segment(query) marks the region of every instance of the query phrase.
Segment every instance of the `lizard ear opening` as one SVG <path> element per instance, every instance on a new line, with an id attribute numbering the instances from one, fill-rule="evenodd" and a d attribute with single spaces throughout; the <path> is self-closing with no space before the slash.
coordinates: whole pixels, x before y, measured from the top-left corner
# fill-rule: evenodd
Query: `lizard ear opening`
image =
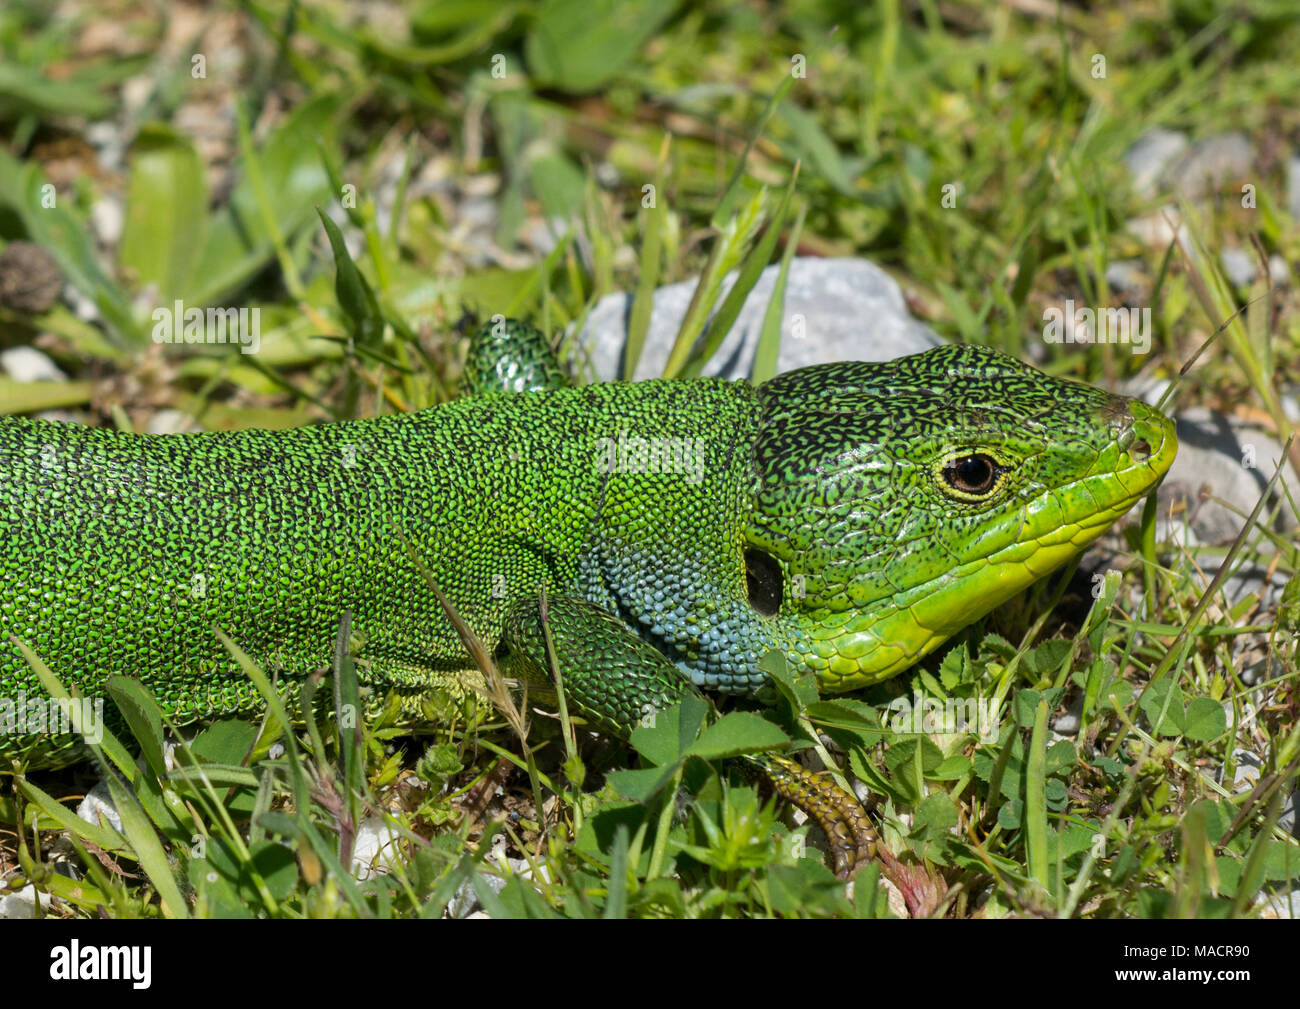
<path id="1" fill-rule="evenodd" d="M 782 602 L 783 586 L 782 572 L 777 561 L 768 554 L 749 547 L 744 554 L 749 603 L 754 610 L 764 617 L 775 615 L 778 611 Z"/>

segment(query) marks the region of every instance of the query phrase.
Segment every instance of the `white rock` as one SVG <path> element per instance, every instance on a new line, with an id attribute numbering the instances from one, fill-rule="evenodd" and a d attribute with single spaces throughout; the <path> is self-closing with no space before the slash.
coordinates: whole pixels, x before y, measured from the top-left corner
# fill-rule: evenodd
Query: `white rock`
<path id="1" fill-rule="evenodd" d="M 1081 726 L 1081 717 L 1085 698 L 1083 692 L 1078 692 L 1073 698 L 1067 710 L 1054 720 L 1052 727 L 1053 732 L 1062 739 L 1077 735 Z"/>
<path id="2" fill-rule="evenodd" d="M 170 408 L 165 408 L 157 411 L 149 420 L 146 425 L 146 434 L 173 434 L 177 433 L 201 431 L 202 427 L 196 423 L 190 415 L 182 411 Z"/>
<path id="3" fill-rule="evenodd" d="M 1131 146 L 1123 158 L 1134 179 L 1134 188 L 1140 195 L 1147 196 L 1153 195 L 1164 172 L 1189 146 L 1188 137 L 1183 133 L 1156 127 L 1148 131 Z"/>
<path id="4" fill-rule="evenodd" d="M 479 873 L 463 882 L 455 894 L 448 903 L 445 915 L 452 918 L 465 918 L 473 916 L 488 917 L 485 913 L 479 912 L 476 916 L 475 912 L 479 910 L 479 901 L 473 886 L 473 878 L 478 878 L 495 892 L 499 894 L 506 884 L 506 878 Z"/>
<path id="5" fill-rule="evenodd" d="M 1198 254 L 1189 229 L 1181 220 L 1176 208 L 1168 206 L 1150 214 L 1142 215 L 1127 222 L 1125 229 L 1147 248 L 1163 251 L 1167 249 L 1176 236 L 1182 248 L 1193 262 L 1197 261 Z M 1181 257 L 1181 252 L 1175 248 L 1174 257 Z"/>
<path id="6" fill-rule="evenodd" d="M 1295 220 L 1300 222 L 1300 156 L 1293 156 L 1288 160 L 1286 176 L 1287 198 L 1287 206 L 1290 216 Z"/>
<path id="7" fill-rule="evenodd" d="M 0 891 L 0 920 L 15 919 L 35 919 L 38 901 L 44 908 L 48 899 L 43 894 L 38 894 L 33 885 L 29 884 L 16 892 Z"/>
<path id="8" fill-rule="evenodd" d="M 1260 917 L 1267 919 L 1300 919 L 1300 890 L 1292 890 L 1284 893 L 1261 893 L 1256 896 L 1254 906 L 1261 909 Z"/>
<path id="9" fill-rule="evenodd" d="M 108 246 L 116 246 L 122 237 L 125 219 L 125 213 L 121 202 L 113 196 L 104 196 L 94 202 L 90 209 L 90 223 L 96 235 L 101 243 Z"/>
<path id="10" fill-rule="evenodd" d="M 120 833 L 123 829 L 122 820 L 112 800 L 108 784 L 101 780 L 86 795 L 76 809 L 77 816 L 87 822 L 97 826 L 107 824 Z"/>
<path id="11" fill-rule="evenodd" d="M 63 296 L 72 309 L 76 317 L 82 321 L 92 323 L 101 320 L 101 314 L 97 305 L 72 284 L 64 284 Z"/>
<path id="12" fill-rule="evenodd" d="M 359 881 L 390 873 L 399 858 L 400 834 L 391 828 L 383 816 L 371 816 L 362 820 L 358 825 L 352 853 L 352 873 Z"/>
<path id="13" fill-rule="evenodd" d="M 67 376 L 47 355 L 33 347 L 22 345 L 0 351 L 0 369 L 16 381 L 26 383 L 42 381 L 62 382 L 67 380 Z"/>
<path id="14" fill-rule="evenodd" d="M 1239 248 L 1224 248 L 1220 254 L 1220 261 L 1224 271 L 1231 283 L 1238 287 L 1249 287 L 1257 275 L 1257 270 L 1255 258 L 1250 252 Z"/>
<path id="15" fill-rule="evenodd" d="M 813 364 L 855 360 L 882 361 L 927 350 L 944 342 L 931 330 L 911 316 L 896 281 L 873 263 L 860 259 L 823 259 L 803 257 L 791 261 L 787 282 L 778 373 Z M 764 270 L 728 334 L 704 370 L 705 375 L 736 379 L 750 376 L 756 345 L 778 271 L 775 265 Z M 619 377 L 633 295 L 620 292 L 601 298 L 590 315 L 580 340 L 589 350 L 594 371 L 602 381 Z M 646 341 L 635 375 L 638 380 L 661 375 L 697 284 L 693 280 L 660 288 L 656 291 Z M 734 273 L 725 279 L 719 305 L 735 280 Z"/>

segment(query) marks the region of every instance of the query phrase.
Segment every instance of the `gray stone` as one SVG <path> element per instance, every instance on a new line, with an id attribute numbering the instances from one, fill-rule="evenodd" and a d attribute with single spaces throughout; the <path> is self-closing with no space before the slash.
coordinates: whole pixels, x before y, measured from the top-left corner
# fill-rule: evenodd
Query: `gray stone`
<path id="1" fill-rule="evenodd" d="M 1159 491 L 1160 514 L 1167 515 L 1172 504 L 1181 500 L 1198 542 L 1206 544 L 1223 543 L 1235 539 L 1244 524 L 1244 519 L 1213 500 L 1200 501 L 1201 487 L 1248 515 L 1254 508 L 1281 455 L 1281 446 L 1271 437 L 1222 414 L 1202 408 L 1190 408 L 1176 418 L 1179 446 L 1177 457 Z M 1285 504 L 1278 511 L 1278 526 L 1282 532 L 1294 528 L 1296 519 Z M 1292 487 L 1298 486 L 1295 472 L 1288 461 L 1282 477 Z M 1261 517 L 1279 500 L 1275 489 L 1274 498 Z"/>
<path id="2" fill-rule="evenodd" d="M 1118 260 L 1108 264 L 1105 274 L 1107 285 L 1114 290 L 1127 294 L 1139 293 L 1147 287 L 1147 281 L 1144 265 L 1141 260 Z"/>
<path id="3" fill-rule="evenodd" d="M 1134 188 L 1141 195 L 1149 197 L 1156 192 L 1162 175 L 1188 147 L 1189 141 L 1185 133 L 1159 128 L 1155 128 L 1148 131 L 1132 145 L 1124 157 L 1126 165 L 1134 178 Z"/>
<path id="4" fill-rule="evenodd" d="M 460 919 L 472 917 L 490 917 L 485 913 L 478 913 L 480 906 L 478 895 L 473 886 L 474 877 L 478 879 L 496 893 L 500 893 L 507 883 L 507 879 L 503 876 L 492 875 L 485 873 L 478 873 L 463 882 L 448 903 L 444 913 L 445 917 Z"/>
<path id="5" fill-rule="evenodd" d="M 1231 183 L 1246 181 L 1253 170 L 1253 149 L 1247 134 L 1235 132 L 1214 135 L 1189 144 L 1186 136 L 1179 132 L 1156 128 L 1145 133 L 1125 154 L 1124 160 L 1132 175 L 1135 192 L 1147 199 L 1161 192 L 1169 192 L 1187 199 L 1198 199 Z"/>
<path id="6" fill-rule="evenodd" d="M 1251 250 L 1242 248 L 1225 248 L 1221 253 L 1220 260 L 1223 270 L 1233 285 L 1240 287 L 1249 287 L 1258 276 L 1257 256 Z M 1277 254 L 1272 254 L 1267 261 L 1270 282 L 1276 287 L 1284 286 L 1290 283 L 1290 270 L 1285 260 Z"/>
<path id="7" fill-rule="evenodd" d="M 1241 131 L 1207 137 L 1194 143 L 1171 167 L 1166 181 L 1174 191 L 1187 199 L 1195 199 L 1220 190 L 1226 185 L 1249 181 L 1248 177 L 1253 171 L 1253 150 L 1249 138 Z"/>
<path id="8" fill-rule="evenodd" d="M 1267 565 L 1243 561 L 1239 556 L 1230 573 L 1221 584 L 1219 597 L 1230 606 L 1234 606 L 1252 595 L 1259 599 L 1262 609 L 1271 613 L 1276 609 L 1289 577 L 1284 571 L 1274 571 L 1270 577 Z M 1256 667 L 1257 680 L 1262 680 L 1283 673 L 1275 660 L 1271 662 L 1264 658 Z M 1200 559 L 1200 567 L 1209 575 L 1216 574 L 1220 566 L 1214 558 L 1207 556 Z M 1250 682 L 1244 670 L 1241 675 L 1244 682 Z"/>
<path id="9" fill-rule="evenodd" d="M 1286 183 L 1287 191 L 1286 197 L 1288 212 L 1293 219 L 1300 221 L 1300 156 L 1292 156 L 1287 163 Z"/>
<path id="10" fill-rule="evenodd" d="M 1219 783 L 1234 793 L 1252 790 L 1258 783 L 1262 772 L 1263 762 L 1259 756 L 1245 749 L 1238 748 L 1233 750 L 1234 776 L 1231 783 L 1224 781 L 1226 765 L 1220 765 L 1217 776 Z"/>
<path id="11" fill-rule="evenodd" d="M 1300 806 L 1300 791 L 1293 791 L 1286 800 L 1278 820 L 1279 827 L 1296 837 L 1300 837 L 1300 823 L 1297 819 L 1297 811 Z"/>
<path id="12" fill-rule="evenodd" d="M 898 284 L 881 269 L 866 260 L 795 258 L 790 265 L 785 298 L 778 372 L 814 364 L 848 360 L 881 361 L 923 351 L 943 343 L 939 337 L 909 314 Z M 733 327 L 704 370 L 705 375 L 735 379 L 748 377 L 778 267 L 768 266 L 749 295 Z M 592 367 L 600 381 L 619 378 L 633 295 L 617 292 L 601 299 L 590 314 L 580 339 L 589 352 Z M 651 378 L 661 374 L 694 292 L 696 280 L 663 287 L 655 292 L 650 324 L 635 379 Z M 734 273 L 725 280 L 719 304 L 735 280 Z"/>
<path id="13" fill-rule="evenodd" d="M 1220 262 L 1225 273 L 1232 284 L 1238 287 L 1249 287 L 1255 279 L 1258 272 L 1254 255 L 1246 250 L 1238 248 L 1224 248 L 1220 255 Z"/>
<path id="14" fill-rule="evenodd" d="M 1280 399 L 1283 413 L 1292 423 L 1300 424 L 1300 385 L 1284 385 L 1280 392 Z"/>

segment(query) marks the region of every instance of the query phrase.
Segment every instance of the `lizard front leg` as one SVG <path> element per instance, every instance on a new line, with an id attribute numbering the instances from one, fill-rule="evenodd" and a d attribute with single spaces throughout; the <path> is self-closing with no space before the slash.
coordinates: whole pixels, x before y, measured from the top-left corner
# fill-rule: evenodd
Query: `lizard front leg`
<path id="1" fill-rule="evenodd" d="M 508 651 L 504 667 L 515 675 L 554 687 L 551 658 L 559 675 L 568 705 L 598 727 L 624 740 L 645 720 L 679 702 L 696 691 L 675 664 L 606 610 L 585 600 L 564 596 L 545 600 L 527 600 L 512 606 L 507 615 L 503 639 Z M 876 836 L 859 802 L 829 779 L 811 772 L 795 761 L 779 754 L 758 754 L 741 758 L 751 771 L 761 775 L 779 795 L 814 817 L 829 839 L 837 875 L 850 879 L 871 856 Z M 545 630 L 549 630 L 550 648 L 548 652 Z"/>

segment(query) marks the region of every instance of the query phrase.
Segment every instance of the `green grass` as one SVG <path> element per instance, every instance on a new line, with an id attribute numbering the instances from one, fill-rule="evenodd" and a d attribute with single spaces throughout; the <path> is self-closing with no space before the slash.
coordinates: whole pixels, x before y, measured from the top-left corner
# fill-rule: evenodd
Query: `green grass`
<path id="1" fill-rule="evenodd" d="M 608 290 L 638 291 L 637 333 L 653 286 L 705 274 L 670 369 L 686 375 L 719 276 L 779 261 L 792 239 L 804 254 L 869 256 L 899 278 L 916 312 L 946 337 L 990 344 L 1099 385 L 1141 373 L 1172 378 L 1204 347 L 1167 407 L 1249 408 L 1285 441 L 1294 427 L 1281 406 L 1300 354 L 1296 288 L 1233 290 L 1214 265 L 1224 246 L 1258 247 L 1300 265 L 1300 233 L 1282 195 L 1287 137 L 1297 136 L 1300 26 L 1279 3 L 1142 2 L 1041 16 L 982 4 L 619 4 L 608 18 L 561 3 L 462 2 L 398 4 L 399 24 L 364 25 L 357 4 L 244 3 L 205 11 L 183 51 L 162 50 L 152 5 L 120 4 L 118 52 L 84 54 L 83 28 L 19 1 L 0 12 L 0 242 L 39 241 L 98 317 L 87 323 L 62 302 L 35 319 L 0 307 L 0 345 L 38 343 L 77 381 L 57 386 L 0 384 L 0 411 L 85 407 L 140 428 L 158 407 L 175 406 L 208 427 L 277 426 L 419 408 L 452 396 L 459 367 L 455 324 L 465 310 L 530 316 L 553 332 L 581 319 Z M 326 689 L 306 724 L 292 710 L 262 728 L 223 723 L 206 730 L 176 771 L 160 764 L 161 718 L 126 684 L 129 748 L 155 756 L 129 775 L 138 804 L 120 832 L 72 822 L 60 800 L 84 787 L 84 771 L 0 778 L 0 868 L 52 895 L 55 915 L 437 916 L 468 885 L 492 915 L 883 916 L 888 885 L 902 885 L 913 913 L 953 915 L 1252 916 L 1262 895 L 1300 875 L 1300 848 L 1275 823 L 1300 761 L 1295 580 L 1278 606 L 1226 598 L 1212 570 L 1296 572 L 1295 545 L 1255 524 L 1230 549 L 1158 543 L 1149 506 L 1114 574 L 1091 586 L 1057 578 L 973 628 L 922 668 L 852 699 L 819 700 L 795 682 L 762 718 L 870 787 L 888 859 L 860 876 L 850 896 L 806 846 L 810 830 L 767 804 L 707 743 L 712 713 L 680 710 L 632 739 L 638 760 L 538 713 L 499 683 L 480 727 L 429 724 L 420 738 L 394 717 L 342 734 Z M 1232 186 L 1182 210 L 1204 255 L 1140 245 L 1123 224 L 1166 203 L 1134 194 L 1121 159 L 1129 144 L 1155 125 L 1203 136 L 1241 129 L 1259 152 L 1255 208 Z M 1157 333 L 1152 355 L 1042 344 L 1043 309 L 1070 297 L 1090 305 L 1121 304 L 1104 277 L 1115 260 L 1139 260 Z M 149 309 L 179 298 L 188 304 L 261 307 L 262 353 L 156 352 Z M 897 731 L 889 705 L 916 692 L 935 699 L 990 698 L 999 704 L 995 737 Z M 388 818 L 400 837 L 391 874 L 356 883 L 346 871 L 359 821 Z M 131 149 L 120 174 L 96 172 L 85 119 L 112 117 Z M 103 256 L 87 223 L 105 193 L 125 201 L 124 236 Z M 475 239 L 448 191 L 488 189 L 497 218 Z M 203 101 L 225 111 L 217 160 L 185 127 Z M 493 891 L 493 840 L 535 869 Z M 547 255 L 517 242 L 521 226 L 568 222 Z M 1263 758 L 1257 787 L 1224 788 L 1239 752 Z M 54 872 L 53 841 L 68 829 L 81 879 Z M 1078 733 L 1057 739 L 1049 726 L 1066 708 L 1079 711 Z M 149 88 L 123 113 L 123 81 L 144 74 Z M 1266 677 L 1248 686 L 1241 673 L 1264 660 Z M 205 55 L 207 77 L 192 77 L 194 53 Z M 222 62 L 232 36 L 244 62 Z"/>

